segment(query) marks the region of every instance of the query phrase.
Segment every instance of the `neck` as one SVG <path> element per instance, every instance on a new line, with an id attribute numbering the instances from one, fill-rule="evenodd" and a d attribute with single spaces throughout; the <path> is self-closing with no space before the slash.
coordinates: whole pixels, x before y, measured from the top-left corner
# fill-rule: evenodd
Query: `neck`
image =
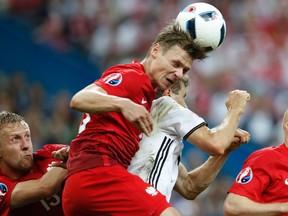
<path id="1" fill-rule="evenodd" d="M 1 163 L 0 166 L 1 173 L 9 178 L 14 180 L 18 179 L 22 177 L 29 172 L 27 171 L 22 170 L 18 170 L 5 166 L 4 167 Z"/>

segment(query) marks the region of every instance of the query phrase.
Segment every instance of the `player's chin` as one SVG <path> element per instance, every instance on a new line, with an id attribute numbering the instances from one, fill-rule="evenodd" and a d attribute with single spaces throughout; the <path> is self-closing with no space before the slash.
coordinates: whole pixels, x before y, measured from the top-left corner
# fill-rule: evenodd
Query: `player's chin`
<path id="1" fill-rule="evenodd" d="M 25 170 L 30 170 L 33 166 L 33 159 L 32 157 L 28 158 L 30 157 L 26 157 L 20 162 L 20 166 Z"/>

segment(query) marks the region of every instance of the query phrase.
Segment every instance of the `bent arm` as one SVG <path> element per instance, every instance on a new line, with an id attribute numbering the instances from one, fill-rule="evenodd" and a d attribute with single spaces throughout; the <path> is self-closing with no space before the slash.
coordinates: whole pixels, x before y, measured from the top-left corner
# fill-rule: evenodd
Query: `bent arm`
<path id="1" fill-rule="evenodd" d="M 11 195 L 10 204 L 11 208 L 16 208 L 30 204 L 45 198 L 48 198 L 59 191 L 61 187 L 61 185 L 64 179 L 67 172 L 67 170 L 59 167 L 54 167 L 48 172 L 43 175 L 40 179 L 34 180 L 28 180 L 23 182 L 19 182 L 15 187 Z"/>
<path id="2" fill-rule="evenodd" d="M 248 100 L 249 100 L 250 96 L 246 91 L 236 90 L 229 93 L 229 97 L 226 102 L 226 106 L 228 111 L 225 117 L 221 123 L 217 126 L 211 129 L 205 126 L 198 129 L 191 134 L 186 140 L 190 143 L 192 143 L 202 150 L 210 155 L 219 155 L 223 154 L 230 145 L 234 136 L 237 132 L 236 130 L 238 126 L 240 119 L 243 114 Z M 243 139 L 241 142 L 245 142 Z"/>
<path id="3" fill-rule="evenodd" d="M 207 159 L 205 163 L 193 170 L 189 172 L 187 170 L 184 166 L 184 165 L 180 163 L 179 166 L 179 172 L 177 180 L 174 189 L 176 191 L 185 198 L 191 200 L 193 200 L 212 183 L 215 179 L 219 172 L 229 155 L 229 153 L 227 152 L 220 156 L 211 156 Z"/>
<path id="4" fill-rule="evenodd" d="M 90 85 L 81 90 L 73 96 L 70 102 L 70 107 L 79 111 L 89 113 L 94 113 L 115 112 L 113 111 L 118 112 L 124 109 L 125 107 L 125 103 L 128 103 L 129 99 L 108 95 L 106 91 L 102 88 L 101 87 L 96 85 L 97 84 L 90 84 Z"/>
<path id="5" fill-rule="evenodd" d="M 268 204 L 254 202 L 246 197 L 238 195 L 233 193 L 229 193 L 226 198 L 225 202 L 224 203 L 224 215 L 227 216 L 265 216 L 273 216 L 280 215 L 284 213 L 288 213 L 288 204 L 287 202 L 283 203 L 266 203 Z"/>
<path id="6" fill-rule="evenodd" d="M 192 143 L 200 149 L 210 155 L 215 156 L 224 154 L 225 150 L 229 147 L 234 137 L 237 136 L 237 133 L 247 133 L 244 135 L 239 135 L 242 143 L 246 143 L 250 136 L 248 132 L 242 131 L 237 130 L 238 123 L 241 115 L 236 111 L 228 113 L 226 117 L 219 126 L 215 127 L 211 129 L 206 126 L 203 126 L 192 133 L 186 140 L 190 143 Z"/>
<path id="7" fill-rule="evenodd" d="M 124 117 L 130 122 L 136 126 L 140 131 L 144 133 L 148 136 L 150 135 L 153 129 L 153 122 L 151 117 L 148 111 L 145 107 L 135 103 L 129 99 L 115 96 L 107 94 L 105 90 L 99 86 L 95 84 L 91 84 L 80 91 L 73 96 L 70 102 L 70 107 L 79 111 L 87 113 L 95 114 L 99 114 L 109 112 L 121 112 Z"/>

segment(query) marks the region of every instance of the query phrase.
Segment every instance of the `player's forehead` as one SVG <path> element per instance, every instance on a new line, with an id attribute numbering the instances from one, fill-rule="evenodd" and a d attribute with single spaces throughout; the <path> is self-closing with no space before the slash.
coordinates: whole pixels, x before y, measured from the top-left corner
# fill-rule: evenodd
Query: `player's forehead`
<path id="1" fill-rule="evenodd" d="M 2 126 L 1 130 L 3 135 L 10 135 L 24 133 L 30 133 L 30 130 L 28 124 L 24 121 L 18 121 L 16 122 L 12 122 L 6 123 L 6 124 Z"/>
<path id="2" fill-rule="evenodd" d="M 192 59 L 186 51 L 179 46 L 177 45 L 175 45 L 171 47 L 166 51 L 166 54 L 170 59 L 174 61 L 178 61 L 185 67 L 190 69 L 192 64 Z"/>

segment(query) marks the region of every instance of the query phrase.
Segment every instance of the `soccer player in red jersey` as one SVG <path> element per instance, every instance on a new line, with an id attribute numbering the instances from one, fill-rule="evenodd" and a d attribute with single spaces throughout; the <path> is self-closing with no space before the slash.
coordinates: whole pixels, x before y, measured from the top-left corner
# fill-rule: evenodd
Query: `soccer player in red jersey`
<path id="1" fill-rule="evenodd" d="M 284 143 L 278 146 L 267 147 L 256 151 L 249 156 L 245 161 L 242 168 L 228 192 L 229 192 L 224 203 L 224 211 L 226 216 L 239 215 L 267 215 L 271 216 L 278 215 L 288 215 L 288 108 L 284 115 L 282 124 L 284 133 Z"/>
<path id="2" fill-rule="evenodd" d="M 102 75 L 100 79 L 76 93 L 70 102 L 71 108 L 83 112 L 82 120 L 77 137 L 71 142 L 69 156 L 67 163 L 68 173 L 63 192 L 63 209 L 66 216 L 111 215 L 139 216 L 143 215 L 180 215 L 168 202 L 163 195 L 150 185 L 137 176 L 130 174 L 127 169 L 131 159 L 139 148 L 138 143 L 141 139 L 141 132 L 149 135 L 152 130 L 152 120 L 149 114 L 152 102 L 155 97 L 155 88 L 166 89 L 190 70 L 193 60 L 206 58 L 206 54 L 192 39 L 189 35 L 180 28 L 178 24 L 172 22 L 160 32 L 149 50 L 145 59 L 141 62 L 134 60 L 133 63 L 117 65 L 106 70 Z"/>
<path id="3" fill-rule="evenodd" d="M 22 116 L 12 113 L 3 110 L 0 114 L 0 201 L 0 216 L 21 216 L 25 215 L 34 216 L 64 216 L 61 203 L 61 184 L 68 170 L 58 167 L 52 167 L 53 162 L 60 162 L 51 156 L 51 152 L 68 147 L 63 145 L 50 144 L 46 145 L 40 150 L 34 153 L 31 138 L 29 126 L 24 120 Z"/>

